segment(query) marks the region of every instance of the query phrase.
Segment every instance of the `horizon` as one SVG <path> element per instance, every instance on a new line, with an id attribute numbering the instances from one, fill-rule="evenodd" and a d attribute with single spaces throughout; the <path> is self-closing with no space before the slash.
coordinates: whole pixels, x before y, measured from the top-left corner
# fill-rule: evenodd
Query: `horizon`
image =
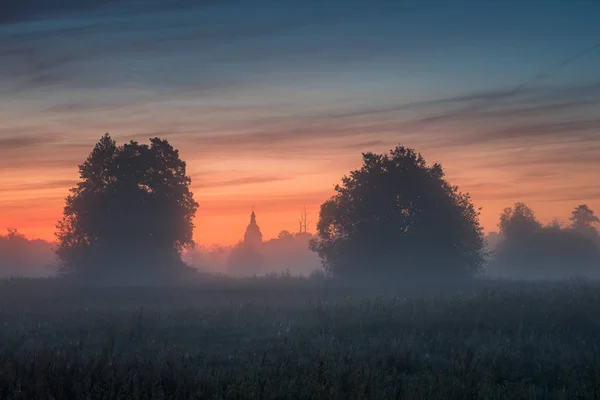
<path id="1" fill-rule="evenodd" d="M 471 194 L 474 205 L 483 209 L 479 220 L 487 233 L 496 230 L 501 211 L 519 200 L 528 204 L 544 224 L 556 216 L 564 224 L 575 206 L 583 203 L 600 210 L 600 189 L 595 185 L 600 164 L 600 119 L 595 116 L 600 102 L 600 24 L 600 3 L 591 1 L 516 2 L 457 2 L 465 7 L 434 0 L 396 4 L 379 1 L 322 2 L 317 8 L 302 2 L 283 3 L 262 0 L 251 5 L 240 2 L 198 3 L 183 0 L 174 5 L 128 0 L 117 3 L 92 2 L 81 5 L 66 3 L 63 7 L 10 5 L 0 20 L 0 54 L 5 62 L 0 65 L 0 115 L 4 123 L 0 131 L 0 229 L 15 228 L 28 237 L 52 241 L 69 188 L 78 180 L 78 167 L 106 131 L 120 144 L 133 139 L 145 144 L 154 135 L 170 141 L 186 162 L 198 208 L 195 235 L 197 245 L 233 245 L 243 236 L 253 206 L 266 241 L 282 230 L 296 231 L 303 206 L 309 214 L 309 231 L 314 232 L 320 205 L 334 193 L 333 188 L 348 171 L 361 167 L 360 152 L 386 152 L 398 143 L 416 149 L 429 164 L 441 162 L 450 183 Z"/>

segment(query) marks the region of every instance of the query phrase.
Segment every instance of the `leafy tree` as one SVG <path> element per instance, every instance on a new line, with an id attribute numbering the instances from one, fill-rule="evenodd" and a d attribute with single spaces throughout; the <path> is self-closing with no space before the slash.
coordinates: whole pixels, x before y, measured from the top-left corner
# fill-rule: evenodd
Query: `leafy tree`
<path id="1" fill-rule="evenodd" d="M 555 217 L 551 220 L 551 222 L 547 224 L 546 228 L 551 229 L 558 230 L 562 229 L 562 225 L 559 220 Z"/>
<path id="2" fill-rule="evenodd" d="M 171 275 L 175 266 L 182 266 L 181 251 L 185 248 L 193 246 L 193 218 L 198 207 L 189 188 L 191 180 L 186 174 L 186 163 L 179 158 L 178 152 L 167 141 L 156 138 L 150 140 L 150 146 L 132 141 L 119 147 L 107 133 L 99 141 L 85 162 L 79 166 L 80 180 L 67 198 L 62 220 L 58 224 L 57 236 L 59 243 L 57 254 L 62 263 L 64 272 L 88 278 L 104 278 L 111 277 L 139 279 L 142 275 L 146 277 Z"/>
<path id="3" fill-rule="evenodd" d="M 572 221 L 571 226 L 572 229 L 582 234 L 593 238 L 597 238 L 598 234 L 596 229 L 593 225 L 600 222 L 600 220 L 588 206 L 584 204 L 578 206 L 572 211 L 572 215 L 569 219 Z"/>
<path id="4" fill-rule="evenodd" d="M 526 235 L 542 228 L 542 226 L 535 216 L 535 214 L 532 209 L 522 202 L 516 202 L 512 208 L 510 207 L 505 208 L 500 216 L 500 221 L 498 225 L 501 233 L 506 237 L 513 237 Z"/>
<path id="5" fill-rule="evenodd" d="M 13 228 L 8 228 L 6 234 L 0 234 L 0 277 L 11 276 L 17 276 L 40 277 L 53 275 L 55 261 L 51 243 L 38 239 L 29 239 Z"/>
<path id="6" fill-rule="evenodd" d="M 349 176 L 344 176 L 341 185 L 335 185 L 336 194 L 321 206 L 318 224 L 318 236 L 311 241 L 311 249 L 319 254 L 328 273 L 333 275 L 362 276 L 397 273 L 404 276 L 431 275 L 465 276 L 476 272 L 484 263 L 484 240 L 479 221 L 479 212 L 474 208 L 469 195 L 460 193 L 457 186 L 450 185 L 445 179 L 445 175 L 440 164 L 427 165 L 422 156 L 409 148 L 398 146 L 387 154 L 362 153 L 363 165 L 359 170 L 351 171 Z"/>
<path id="7" fill-rule="evenodd" d="M 278 233 L 277 239 L 283 241 L 290 242 L 294 240 L 294 235 L 290 232 L 287 230 L 283 230 Z"/>
<path id="8" fill-rule="evenodd" d="M 501 275 L 523 278 L 563 278 L 578 275 L 588 275 L 595 274 L 600 265 L 600 250 L 593 240 L 580 234 L 574 230 L 563 228 L 557 219 L 553 219 L 547 226 L 542 226 L 535 218 L 534 212 L 523 203 L 516 203 L 514 208 L 508 208 L 501 214 L 499 225 L 503 233 L 503 240 L 494 252 L 493 269 Z"/>

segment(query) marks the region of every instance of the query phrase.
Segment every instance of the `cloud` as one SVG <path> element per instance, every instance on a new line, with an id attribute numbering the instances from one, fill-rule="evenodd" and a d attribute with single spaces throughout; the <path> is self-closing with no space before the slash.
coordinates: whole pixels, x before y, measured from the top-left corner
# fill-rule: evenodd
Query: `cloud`
<path id="1" fill-rule="evenodd" d="M 376 146 L 379 147 L 387 142 L 383 140 L 379 140 L 377 139 L 375 140 L 364 141 L 360 142 L 347 144 L 343 144 L 337 147 L 337 150 L 343 151 L 352 150 L 364 152 L 368 151 L 368 149 Z"/>
<path id="2" fill-rule="evenodd" d="M 41 195 L 21 199 L 16 203 L 14 199 L 0 200 L 0 208 L 3 213 L 11 214 L 17 212 L 22 212 L 28 214 L 34 215 L 40 211 L 40 205 L 43 205 L 46 210 L 51 209 L 56 212 L 57 215 L 60 215 L 60 209 L 64 204 L 64 200 L 68 193 L 66 191 L 64 194 L 48 195 Z M 56 207 L 50 207 L 52 206 L 58 206 Z M 26 218 L 26 215 L 22 216 Z"/>
<path id="3" fill-rule="evenodd" d="M 204 196 L 202 200 L 198 213 L 198 217 L 223 214 L 230 215 L 247 215 L 252 205 L 260 205 L 260 209 L 267 210 L 271 213 L 285 212 L 291 209 L 302 210 L 303 206 L 310 207 L 318 206 L 333 195 L 333 184 L 330 190 L 318 190 L 308 191 L 301 194 L 277 194 L 249 193 L 239 197 L 229 196 Z"/>
<path id="4" fill-rule="evenodd" d="M 592 171 L 596 168 L 600 167 L 600 157 L 598 157 L 600 150 L 600 143 L 597 141 L 593 143 L 584 143 L 578 146 L 574 146 L 566 144 L 562 146 L 553 148 L 545 148 L 542 146 L 532 146 L 527 148 L 529 151 L 513 154 L 507 154 L 500 156 L 495 159 L 490 159 L 484 164 L 490 168 L 511 168 L 511 169 L 529 166 L 539 167 L 544 166 L 552 170 L 557 171 L 563 170 L 567 167 L 579 167 L 583 166 L 587 167 Z"/>
<path id="5" fill-rule="evenodd" d="M 334 114 L 330 117 L 341 118 L 348 118 L 368 116 L 406 111 L 419 110 L 425 111 L 429 109 L 441 106 L 448 106 L 465 105 L 465 103 L 495 100 L 510 98 L 514 96 L 513 90 L 499 89 L 473 93 L 469 93 L 457 96 L 420 101 L 408 102 L 397 105 L 374 108 L 363 108 L 358 110 L 347 112 Z"/>
<path id="6" fill-rule="evenodd" d="M 98 132 L 88 140 L 73 143 L 45 137 L 42 133 L 32 135 L 4 138 L 6 144 L 0 151 L 3 155 L 5 147 L 25 146 L 39 161 L 38 166 L 76 169 L 76 165 L 84 159 L 102 133 L 108 131 L 120 141 L 134 139 L 146 141 L 151 136 L 165 137 L 186 156 L 199 160 L 211 159 L 225 153 L 240 152 L 248 157 L 287 159 L 301 159 L 308 157 L 316 162 L 325 162 L 333 157 L 346 157 L 353 151 L 359 152 L 367 150 L 384 151 L 399 143 L 416 148 L 426 156 L 430 151 L 444 151 L 446 155 L 461 152 L 469 147 L 472 152 L 494 145 L 495 154 L 476 161 L 480 165 L 500 166 L 552 163 L 552 158 L 516 158 L 511 155 L 514 150 L 534 145 L 554 145 L 567 149 L 574 165 L 594 157 L 584 154 L 586 149 L 600 142 L 596 133 L 600 128 L 600 120 L 593 117 L 592 112 L 600 94 L 600 84 L 592 84 L 573 87 L 535 87 L 513 95 L 506 95 L 507 91 L 499 90 L 440 99 L 412 105 L 409 113 L 359 114 L 342 116 L 338 113 L 322 114 L 300 113 L 291 106 L 270 107 L 258 105 L 208 103 L 201 107 L 189 99 L 172 105 L 168 102 L 146 103 L 141 99 L 130 98 L 133 104 L 140 102 L 139 117 L 131 107 L 116 101 L 114 106 L 101 97 L 78 103 L 73 101 L 55 105 L 51 112 L 65 117 L 64 125 L 78 132 Z M 26 162 L 13 155 L 1 161 L 0 166 L 21 166 Z M 54 140 L 51 154 L 39 145 L 45 141 Z M 441 103 L 450 105 L 442 112 L 431 112 Z M 92 118 L 85 110 L 103 112 Z M 564 164 L 572 163 L 566 158 Z"/>
<path id="7" fill-rule="evenodd" d="M 219 132 L 214 133 L 188 132 L 179 138 L 207 151 L 234 150 L 254 151 L 258 154 L 286 154 L 326 153 L 401 142 L 414 146 L 454 148 L 469 146 L 479 146 L 495 143 L 508 148 L 521 146 L 533 140 L 539 140 L 543 142 L 562 141 L 567 137 L 576 137 L 583 141 L 593 142 L 598 138 L 595 134 L 600 127 L 600 120 L 593 118 L 593 111 L 600 102 L 600 85 L 593 84 L 578 87 L 534 88 L 525 93 L 513 94 L 500 90 L 480 95 L 470 94 L 464 96 L 405 105 L 395 110 L 411 108 L 411 113 L 391 112 L 389 108 L 382 111 L 383 115 L 375 115 L 373 110 L 343 114 L 291 115 L 272 118 L 250 118 L 238 125 L 225 122 L 222 128 L 226 134 Z M 440 104 L 448 104 L 449 108 L 437 113 L 426 112 Z M 502 102 L 495 105 L 491 100 L 501 98 Z M 416 110 L 421 116 L 409 118 Z"/>
<path id="8" fill-rule="evenodd" d="M 468 188 L 477 200 L 475 201 L 498 201 L 498 200 L 515 202 L 523 200 L 532 201 L 566 201 L 577 199 L 600 200 L 600 190 L 583 179 L 572 179 L 569 183 L 557 178 L 558 174 L 553 177 L 549 176 L 543 176 L 544 181 L 540 183 L 540 178 L 531 176 L 527 179 L 523 178 L 518 178 L 512 181 L 506 180 L 499 182 L 481 182 L 469 185 L 460 185 Z"/>
<path id="9" fill-rule="evenodd" d="M 3 151 L 12 151 L 30 147 L 32 146 L 41 144 L 40 141 L 41 138 L 31 137 L 9 137 L 7 138 L 0 138 L 0 148 Z"/>
<path id="10" fill-rule="evenodd" d="M 24 183 L 4 185 L 0 187 L 0 193 L 15 193 L 22 192 L 39 191 L 51 189 L 67 189 L 73 187 L 77 182 L 73 180 L 47 180 L 34 183 Z"/>
<path id="11" fill-rule="evenodd" d="M 544 170 L 537 170 L 535 171 L 524 171 L 521 175 L 521 177 L 516 179 L 517 182 L 529 182 L 533 179 L 538 179 L 551 178 L 557 175 L 556 172 Z"/>
<path id="12" fill-rule="evenodd" d="M 582 133 L 594 133 L 593 139 L 598 137 L 594 134 L 600 129 L 600 118 L 594 118 L 592 119 L 580 119 L 568 121 L 555 121 L 536 123 L 510 127 L 489 132 L 484 135 L 498 139 L 525 138 L 533 136 L 536 137 L 542 136 L 567 135 L 574 135 Z"/>
<path id="13" fill-rule="evenodd" d="M 6 156 L 7 154 L 17 150 L 22 150 L 45 145 L 56 141 L 59 135 L 49 134 L 41 134 L 37 135 L 4 137 L 0 137 L 0 156 Z"/>
<path id="14" fill-rule="evenodd" d="M 226 179 L 211 179 L 205 175 L 198 180 L 199 183 L 193 185 L 199 189 L 226 187 L 232 187 L 265 183 L 278 182 L 291 179 L 289 177 L 277 176 L 244 176 L 236 178 Z"/>
<path id="15" fill-rule="evenodd" d="M 0 55 L 4 61 L 0 67 L 0 77 L 10 77 L 11 83 L 6 92 L 24 91 L 45 87 L 94 88 L 127 86 L 131 87 L 148 85 L 165 90 L 212 90 L 245 84 L 259 75 L 251 66 L 257 61 L 285 57 L 302 52 L 302 46 L 288 46 L 290 50 L 271 42 L 271 37 L 316 24 L 323 24 L 355 12 L 356 5 L 348 4 L 342 9 L 330 6 L 308 7 L 300 2 L 283 5 L 273 2 L 246 3 L 242 2 L 188 1 L 169 2 L 170 7 L 159 1 L 96 1 L 84 6 L 67 0 L 53 7 L 40 0 L 29 0 L 38 4 L 37 8 L 21 6 L 9 7 L 7 18 L 13 22 L 0 26 Z"/>
<path id="16" fill-rule="evenodd" d="M 166 2 L 158 0 L 90 0 L 83 2 L 76 0 L 64 0 L 51 2 L 44 0 L 7 0 L 4 6 L 1 22 L 10 23 L 51 19 L 66 15 L 84 15 L 92 13 L 108 13 L 134 14 L 142 12 L 163 12 L 176 9 L 197 8 L 204 8 L 226 3 L 226 0 L 177 0 Z"/>
<path id="17" fill-rule="evenodd" d="M 414 118 L 401 120 L 399 125 L 414 129 L 451 122 L 475 122 L 482 121 L 505 122 L 504 118 L 551 116 L 563 111 L 578 110 L 586 107 L 592 108 L 600 104 L 600 83 L 593 83 L 574 85 L 526 87 L 517 91 L 513 89 L 499 89 L 423 101 L 409 102 L 394 106 L 384 106 L 376 108 L 363 108 L 353 111 L 318 116 L 322 119 L 360 120 L 366 117 L 389 118 L 413 114 L 418 111 L 424 115 Z"/>
<path id="18" fill-rule="evenodd" d="M 57 169 L 70 169 L 76 173 L 78 164 L 82 161 L 92 149 L 95 142 L 89 144 L 83 143 L 75 143 L 65 135 L 47 131 L 34 125 L 13 129 L 7 128 L 0 130 L 0 168 L 7 173 L 6 178 L 19 171 L 43 171 L 47 173 Z"/>
<path id="19" fill-rule="evenodd" d="M 57 95 L 47 100 L 42 110 L 63 121 L 67 129 L 104 132 L 108 130 L 116 136 L 142 137 L 138 130 L 154 131 L 202 154 L 229 150 L 252 151 L 255 155 L 278 157 L 311 155 L 319 157 L 400 142 L 415 147 L 431 148 L 440 147 L 482 146 L 487 144 L 518 145 L 530 139 L 551 140 L 567 131 L 590 136 L 597 127 L 597 122 L 588 116 L 562 116 L 598 107 L 600 100 L 600 84 L 560 87 L 496 88 L 441 98 L 408 102 L 380 101 L 381 106 L 331 107 L 325 112 L 307 112 L 302 115 L 264 103 L 272 87 L 281 83 L 274 77 L 282 64 L 256 64 L 257 60 L 293 56 L 301 62 L 314 63 L 315 59 L 303 55 L 320 51 L 310 36 L 285 36 L 292 31 L 309 34 L 312 29 L 357 13 L 364 6 L 334 7 L 310 7 L 298 3 L 288 9 L 273 2 L 252 6 L 233 3 L 179 1 L 168 7 L 162 2 L 118 1 L 95 1 L 84 4 L 68 0 L 55 9 L 40 0 L 30 0 L 27 9 L 19 4 L 9 9 L 10 23 L 1 28 L 0 55 L 5 61 L 0 68 L 0 76 L 13 78 L 5 89 L 6 96 L 19 90 L 42 92 L 50 86 Z M 255 101 L 253 114 L 231 118 L 226 114 L 244 108 L 232 103 L 239 97 Z M 230 105 L 219 112 L 209 98 L 224 98 L 229 95 Z M 307 100 L 298 100 L 289 107 L 306 107 Z M 334 49 L 337 60 L 345 50 Z M 259 11 L 272 5 L 269 15 Z M 275 113 L 278 118 L 264 118 Z"/>

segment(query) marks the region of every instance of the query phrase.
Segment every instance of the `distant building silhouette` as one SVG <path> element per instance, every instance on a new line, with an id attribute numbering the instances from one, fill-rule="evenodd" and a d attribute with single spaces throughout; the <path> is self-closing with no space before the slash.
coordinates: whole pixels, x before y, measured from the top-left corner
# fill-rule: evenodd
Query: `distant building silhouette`
<path id="1" fill-rule="evenodd" d="M 253 209 L 252 211 L 249 224 L 244 235 L 244 244 L 249 247 L 257 248 L 263 243 L 262 239 L 263 237 L 259 227 L 256 221 L 256 215 Z"/>
<path id="2" fill-rule="evenodd" d="M 252 210 L 249 224 L 244 235 L 244 239 L 233 248 L 227 261 L 229 273 L 238 276 L 252 276 L 259 273 L 264 263 L 264 260 L 261 252 L 263 247 L 262 234 L 258 225 L 257 225 L 255 212 Z"/>

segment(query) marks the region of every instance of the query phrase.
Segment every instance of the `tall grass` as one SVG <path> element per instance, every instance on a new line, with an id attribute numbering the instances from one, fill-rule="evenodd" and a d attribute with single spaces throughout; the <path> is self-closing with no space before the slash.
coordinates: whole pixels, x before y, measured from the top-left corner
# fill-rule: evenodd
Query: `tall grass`
<path id="1" fill-rule="evenodd" d="M 600 354 L 597 336 L 600 331 L 600 284 L 589 282 L 533 283 L 484 282 L 457 290 L 423 293 L 362 290 L 318 280 L 270 277 L 261 279 L 160 288 L 96 287 L 66 286 L 59 280 L 13 280 L 0 283 L 0 399 L 331 399 L 444 398 L 471 399 L 600 398 Z"/>

